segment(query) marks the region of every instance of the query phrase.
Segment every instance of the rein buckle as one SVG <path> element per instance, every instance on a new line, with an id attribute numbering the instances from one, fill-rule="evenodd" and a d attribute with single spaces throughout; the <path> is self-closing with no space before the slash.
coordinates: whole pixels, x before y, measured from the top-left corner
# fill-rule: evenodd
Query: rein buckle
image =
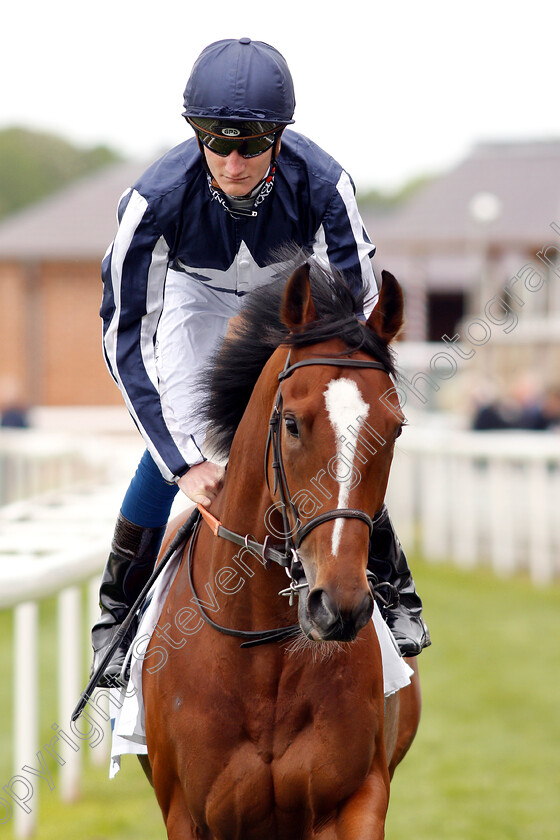
<path id="1" fill-rule="evenodd" d="M 279 592 L 279 595 L 289 597 L 289 605 L 293 606 L 296 594 L 298 595 L 301 590 L 308 587 L 308 583 L 305 577 L 303 566 L 296 549 L 292 547 L 291 552 L 291 562 L 289 568 L 286 566 L 286 573 L 290 579 L 290 583 L 289 587 Z M 294 576 L 294 570 L 297 570 L 297 576 Z"/>
<path id="2" fill-rule="evenodd" d="M 289 605 L 293 607 L 294 603 L 296 594 L 299 595 L 299 591 L 303 589 L 308 587 L 307 580 L 302 583 L 297 583 L 292 579 L 291 579 L 289 587 L 285 589 L 278 591 L 280 596 L 289 596 Z"/>

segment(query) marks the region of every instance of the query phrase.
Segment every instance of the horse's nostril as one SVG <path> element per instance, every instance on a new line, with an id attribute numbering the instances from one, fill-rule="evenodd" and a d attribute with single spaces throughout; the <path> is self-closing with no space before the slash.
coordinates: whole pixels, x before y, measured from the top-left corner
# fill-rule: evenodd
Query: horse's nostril
<path id="1" fill-rule="evenodd" d="M 308 597 L 307 606 L 309 618 L 325 638 L 344 640 L 351 640 L 370 620 L 373 610 L 373 598 L 369 592 L 364 593 L 363 598 L 351 608 L 343 612 L 331 598 L 326 590 L 317 587 L 311 591 Z"/>
<path id="2" fill-rule="evenodd" d="M 320 588 L 316 588 L 309 593 L 308 600 L 308 610 L 310 615 L 314 622 L 321 630 L 326 631 L 337 621 L 338 612 L 332 603 L 326 591 Z"/>

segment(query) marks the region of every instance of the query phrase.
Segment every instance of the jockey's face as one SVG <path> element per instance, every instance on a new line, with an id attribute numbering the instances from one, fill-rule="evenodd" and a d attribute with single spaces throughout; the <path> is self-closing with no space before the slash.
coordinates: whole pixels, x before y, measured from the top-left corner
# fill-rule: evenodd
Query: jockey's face
<path id="1" fill-rule="evenodd" d="M 244 158 L 235 150 L 225 157 L 215 154 L 205 146 L 203 150 L 208 167 L 219 188 L 228 195 L 235 197 L 240 197 L 250 193 L 265 176 L 271 163 L 273 148 L 269 149 L 258 157 Z M 278 154 L 280 144 L 278 140 L 276 150 Z"/>

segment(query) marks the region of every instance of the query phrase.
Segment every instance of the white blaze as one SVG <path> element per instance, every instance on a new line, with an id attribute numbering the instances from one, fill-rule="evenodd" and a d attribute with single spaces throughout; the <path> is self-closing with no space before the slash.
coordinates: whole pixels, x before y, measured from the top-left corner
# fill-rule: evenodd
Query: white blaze
<path id="1" fill-rule="evenodd" d="M 334 430 L 337 449 L 337 456 L 342 457 L 342 448 L 345 442 L 340 438 L 345 436 L 349 426 L 353 426 L 359 434 L 362 421 L 357 418 L 365 419 L 368 415 L 369 407 L 363 399 L 357 384 L 353 381 L 345 378 L 331 380 L 324 393 L 326 406 L 330 421 Z M 346 508 L 348 503 L 349 489 L 353 473 L 352 469 L 348 481 L 339 481 L 338 508 Z M 344 519 L 340 518 L 335 520 L 332 537 L 332 552 L 335 557 L 339 547 Z M 349 450 L 345 450 L 343 458 L 353 466 L 354 454 Z"/>

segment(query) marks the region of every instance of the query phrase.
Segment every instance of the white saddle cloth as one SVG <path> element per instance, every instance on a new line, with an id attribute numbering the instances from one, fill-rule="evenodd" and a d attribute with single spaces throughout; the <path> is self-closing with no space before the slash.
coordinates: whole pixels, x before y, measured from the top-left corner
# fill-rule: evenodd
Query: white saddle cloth
<path id="1" fill-rule="evenodd" d="M 119 770 L 121 756 L 125 754 L 147 754 L 143 697 L 142 696 L 142 670 L 143 658 L 164 604 L 168 592 L 179 567 L 180 553 L 169 561 L 150 593 L 139 627 L 135 641 L 131 647 L 132 657 L 129 682 L 126 689 L 111 689 L 111 708 L 112 742 L 110 772 L 110 778 L 114 777 Z M 381 649 L 385 696 L 389 696 L 409 684 L 413 672 L 401 656 L 391 632 L 375 604 L 373 619 Z"/>

